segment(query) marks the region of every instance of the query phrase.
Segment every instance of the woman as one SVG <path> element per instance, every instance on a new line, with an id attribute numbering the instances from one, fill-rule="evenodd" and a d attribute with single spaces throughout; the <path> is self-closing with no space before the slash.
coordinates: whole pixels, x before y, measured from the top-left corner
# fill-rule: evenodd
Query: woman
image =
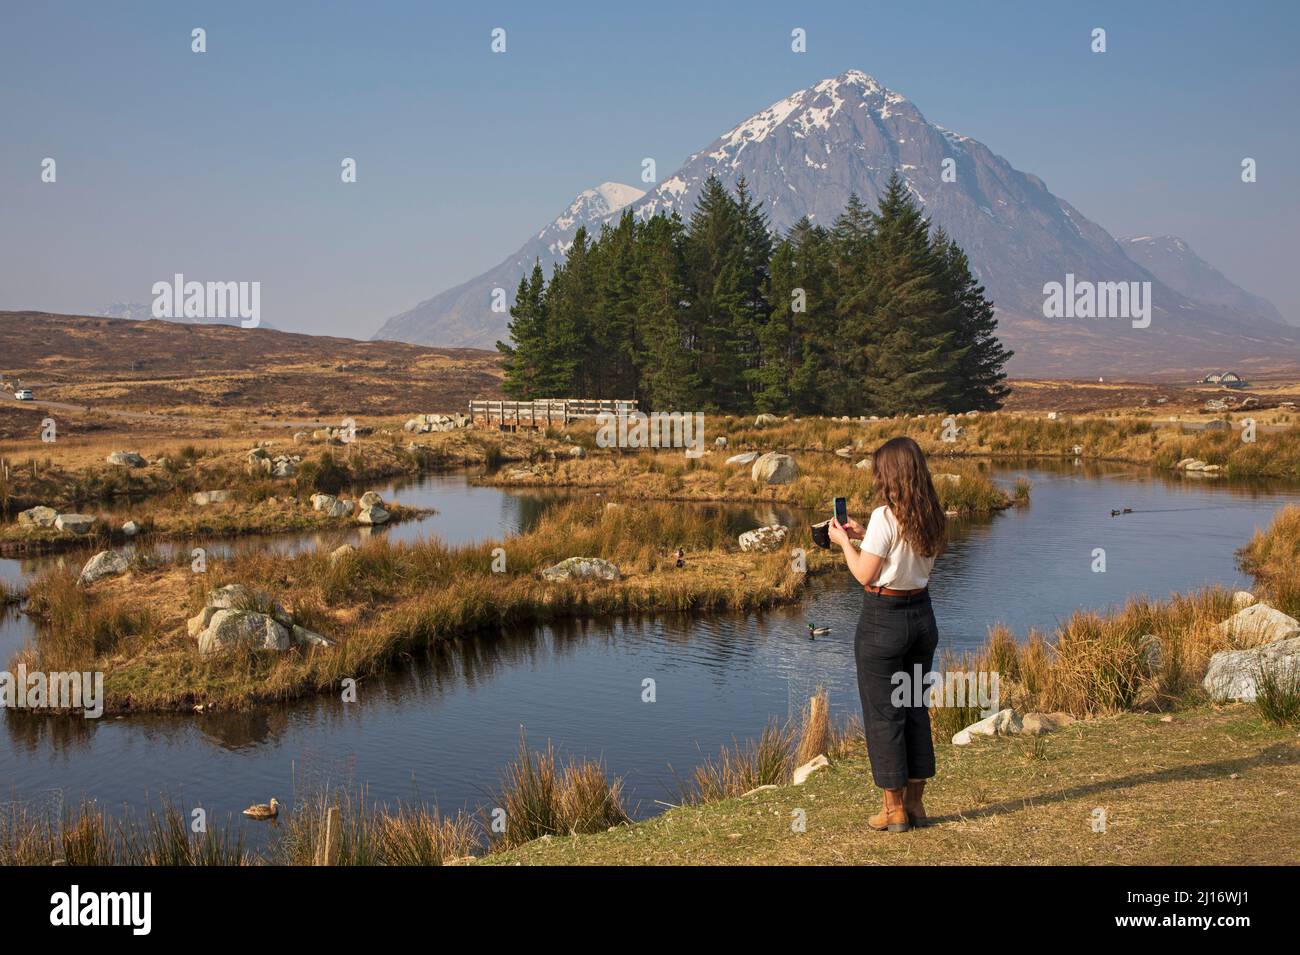
<path id="1" fill-rule="evenodd" d="M 855 656 L 868 750 L 874 781 L 884 792 L 882 812 L 867 821 L 874 830 L 901 832 L 927 823 L 922 798 L 926 780 L 935 775 L 935 760 L 928 712 L 924 705 L 928 684 L 920 688 L 921 705 L 912 705 L 917 692 L 911 685 L 919 671 L 923 678 L 931 672 L 938 636 L 927 584 L 934 562 L 946 543 L 946 520 L 921 449 L 911 438 L 895 437 L 876 450 L 871 461 L 879 506 L 874 509 L 866 528 L 851 519 L 845 527 L 833 519 L 829 527 L 830 540 L 841 547 L 850 571 L 866 590 L 855 639 Z M 900 674 L 905 680 L 902 706 L 893 699 Z M 850 541 L 862 539 L 860 551 Z"/>

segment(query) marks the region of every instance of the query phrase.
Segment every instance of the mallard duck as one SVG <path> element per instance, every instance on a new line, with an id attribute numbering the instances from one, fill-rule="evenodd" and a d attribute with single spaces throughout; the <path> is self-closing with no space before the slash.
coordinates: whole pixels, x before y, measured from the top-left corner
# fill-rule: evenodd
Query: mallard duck
<path id="1" fill-rule="evenodd" d="M 823 636 L 831 632 L 831 628 L 823 626 L 817 627 L 810 623 L 807 623 L 809 634 L 809 639 L 812 640 L 819 636 Z"/>
<path id="2" fill-rule="evenodd" d="M 278 802 L 273 796 L 268 804 L 258 804 L 251 806 L 243 811 L 243 815 L 258 820 L 275 819 L 278 815 Z"/>

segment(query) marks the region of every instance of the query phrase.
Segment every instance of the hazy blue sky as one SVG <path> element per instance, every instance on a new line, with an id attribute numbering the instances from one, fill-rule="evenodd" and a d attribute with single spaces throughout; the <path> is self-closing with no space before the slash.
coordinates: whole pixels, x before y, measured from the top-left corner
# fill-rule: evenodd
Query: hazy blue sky
<path id="1" fill-rule="evenodd" d="M 367 337 L 388 317 L 495 264 L 564 209 L 577 192 L 606 180 L 638 183 L 641 157 L 655 156 L 661 181 L 689 155 L 750 114 L 819 79 L 856 67 L 911 99 L 930 120 L 980 140 L 1116 235 L 1175 233 L 1240 285 L 1272 298 L 1289 318 L 1300 321 L 1296 258 L 1300 5 L 1293 2 L 964 2 L 530 3 L 143 3 L 19 3 L 0 0 L 0 307 L 86 312 L 112 302 L 151 302 L 151 284 L 180 271 L 196 280 L 261 280 L 263 319 L 283 329 Z M 1246 187 L 1238 178 L 1243 155 L 1259 161 L 1259 182 Z M 1089 53 L 1089 31 L 1107 28 L 1109 52 Z M 358 159 L 358 184 L 340 183 L 341 158 Z M 488 51 L 493 27 L 509 31 L 506 55 Z M 208 53 L 190 52 L 190 30 L 206 28 Z M 808 31 L 808 53 L 790 52 L 790 30 Z M 40 162 L 55 157 L 58 183 L 40 183 Z"/>

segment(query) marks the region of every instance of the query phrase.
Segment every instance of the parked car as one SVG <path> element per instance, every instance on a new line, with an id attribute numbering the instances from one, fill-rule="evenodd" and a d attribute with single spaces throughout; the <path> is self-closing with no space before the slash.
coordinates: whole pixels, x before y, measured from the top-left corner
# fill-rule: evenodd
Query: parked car
<path id="1" fill-rule="evenodd" d="M 29 389 L 22 389 L 15 392 L 14 396 L 16 400 L 25 401 L 29 401 L 34 400 L 33 392 Z"/>

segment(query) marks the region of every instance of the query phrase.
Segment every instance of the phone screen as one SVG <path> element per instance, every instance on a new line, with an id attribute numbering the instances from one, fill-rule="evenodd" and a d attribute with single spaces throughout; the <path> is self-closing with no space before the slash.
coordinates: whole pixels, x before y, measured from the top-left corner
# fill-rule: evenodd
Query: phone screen
<path id="1" fill-rule="evenodd" d="M 847 505 L 846 498 L 842 497 L 837 497 L 834 501 L 835 518 L 840 525 L 845 525 L 848 519 L 847 514 Z"/>

